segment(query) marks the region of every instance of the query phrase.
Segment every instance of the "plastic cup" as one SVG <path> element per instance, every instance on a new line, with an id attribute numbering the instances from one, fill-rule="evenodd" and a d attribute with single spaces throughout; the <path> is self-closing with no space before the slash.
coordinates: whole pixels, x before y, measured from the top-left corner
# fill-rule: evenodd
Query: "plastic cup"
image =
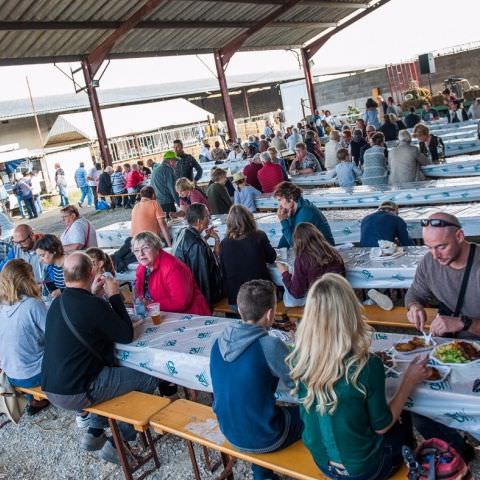
<path id="1" fill-rule="evenodd" d="M 158 325 L 162 322 L 161 317 L 160 304 L 158 303 L 152 303 L 147 306 L 147 310 L 148 314 L 151 318 L 154 325 Z"/>

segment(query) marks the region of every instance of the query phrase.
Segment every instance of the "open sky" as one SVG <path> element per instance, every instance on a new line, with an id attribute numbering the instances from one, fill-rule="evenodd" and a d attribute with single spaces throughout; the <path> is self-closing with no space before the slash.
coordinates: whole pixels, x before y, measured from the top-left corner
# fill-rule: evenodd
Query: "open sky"
<path id="1" fill-rule="evenodd" d="M 468 43 L 480 41 L 480 35 L 478 26 L 479 0 L 457 0 L 453 3 L 447 0 L 391 0 L 389 3 L 333 37 L 314 57 L 314 73 L 322 73 L 322 69 L 337 68 L 341 71 L 357 67 L 376 66 L 408 60 L 420 54 Z M 213 75 L 215 69 L 212 55 L 200 55 L 201 60 L 195 56 L 171 57 L 112 61 L 101 81 L 100 88 L 111 88 L 205 78 Z M 72 82 L 51 64 L 8 67 L 0 67 L 0 101 L 28 96 L 25 77 L 28 75 L 33 95 L 38 96 L 74 92 Z M 294 53 L 286 51 L 236 53 L 227 69 L 227 76 L 236 74 L 299 69 L 299 64 Z M 69 71 L 69 64 L 60 64 L 64 71 Z M 78 64 L 71 64 L 74 69 Z"/>

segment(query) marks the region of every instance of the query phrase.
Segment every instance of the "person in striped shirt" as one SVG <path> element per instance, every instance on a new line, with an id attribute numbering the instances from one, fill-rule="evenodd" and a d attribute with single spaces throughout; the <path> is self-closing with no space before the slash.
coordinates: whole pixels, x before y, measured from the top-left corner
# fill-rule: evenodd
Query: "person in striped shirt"
<path id="1" fill-rule="evenodd" d="M 65 287 L 63 267 L 65 256 L 63 246 L 59 238 L 54 235 L 46 234 L 36 242 L 34 249 L 41 262 L 47 266 L 43 283 L 44 290 L 49 292 L 48 293 L 53 297 L 59 296 Z"/>

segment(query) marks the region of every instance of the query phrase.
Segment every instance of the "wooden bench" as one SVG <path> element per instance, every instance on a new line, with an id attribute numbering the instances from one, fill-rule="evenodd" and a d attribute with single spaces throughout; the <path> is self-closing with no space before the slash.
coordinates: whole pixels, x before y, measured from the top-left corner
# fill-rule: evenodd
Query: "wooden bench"
<path id="1" fill-rule="evenodd" d="M 227 298 L 224 298 L 217 303 L 213 307 L 213 314 L 224 313 L 236 313 L 231 309 Z M 287 314 L 287 310 L 282 300 L 276 304 L 276 317 L 285 317 Z"/>
<path id="2" fill-rule="evenodd" d="M 394 307 L 392 310 L 388 311 L 382 309 L 376 305 L 365 305 L 364 308 L 368 323 L 373 326 L 392 327 L 401 328 L 416 329 L 415 325 L 407 321 L 407 309 L 404 307 Z M 304 309 L 303 307 L 298 307 L 290 308 L 286 307 L 286 314 L 288 318 L 298 320 L 302 318 Z M 432 321 L 437 314 L 437 310 L 432 308 L 426 308 L 427 317 L 428 321 Z"/>
<path id="3" fill-rule="evenodd" d="M 27 395 L 31 395 L 35 400 L 42 400 L 47 399 L 47 395 L 42 391 L 40 386 L 36 386 L 38 387 L 15 387 L 16 390 L 22 393 Z"/>
<path id="4" fill-rule="evenodd" d="M 186 440 L 196 480 L 201 480 L 200 473 L 193 449 L 192 442 L 220 452 L 225 470 L 220 478 L 233 479 L 232 469 L 233 465 L 233 458 L 240 459 L 272 470 L 278 473 L 299 480 L 312 480 L 327 479 L 321 474 L 309 452 L 300 440 L 286 448 L 272 453 L 256 454 L 241 452 L 233 448 L 220 432 L 215 414 L 211 408 L 205 405 L 184 400 L 178 400 L 156 414 L 151 418 L 150 423 L 154 430 L 161 433 L 167 432 Z M 406 466 L 391 478 L 397 480 L 407 478 Z"/>
<path id="5" fill-rule="evenodd" d="M 138 478 L 138 480 L 143 478 L 156 469 L 160 467 L 160 463 L 151 434 L 149 430 L 149 422 L 151 417 L 170 404 L 169 398 L 133 391 L 104 402 L 99 403 L 91 407 L 86 408 L 85 411 L 108 419 L 114 443 L 119 456 L 122 469 L 126 479 L 133 480 L 133 473 L 148 462 L 153 459 L 155 466 L 144 472 Z M 119 421 L 132 425 L 135 430 L 140 433 L 144 446 L 148 447 L 150 451 L 145 455 L 141 456 L 135 455 L 129 450 L 135 462 L 129 462 L 126 451 L 128 447 L 122 439 L 117 422 Z"/>

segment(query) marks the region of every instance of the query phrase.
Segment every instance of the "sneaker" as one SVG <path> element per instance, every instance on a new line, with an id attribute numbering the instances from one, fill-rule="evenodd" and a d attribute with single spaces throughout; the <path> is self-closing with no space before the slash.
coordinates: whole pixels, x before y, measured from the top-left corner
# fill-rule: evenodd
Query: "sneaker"
<path id="1" fill-rule="evenodd" d="M 113 442 L 112 438 L 109 438 L 105 443 L 99 453 L 99 457 L 104 460 L 108 462 L 112 463 L 116 465 L 120 465 L 120 462 L 118 454 Z"/>
<path id="2" fill-rule="evenodd" d="M 86 432 L 81 439 L 80 448 L 87 451 L 96 451 L 102 449 L 102 448 L 107 440 L 107 438 L 104 433 L 96 437 L 92 433 Z"/>
<path id="3" fill-rule="evenodd" d="M 373 289 L 371 289 L 367 292 L 367 296 L 372 300 L 381 308 L 385 310 L 392 310 L 394 305 L 393 304 L 392 300 L 386 295 L 381 293 L 377 290 Z"/>
<path id="4" fill-rule="evenodd" d="M 79 207 L 82 208 L 83 208 L 83 204 L 81 202 L 77 202 Z"/>
<path id="5" fill-rule="evenodd" d="M 35 415 L 44 409 L 50 406 L 50 404 L 49 400 L 45 399 L 43 400 L 32 400 L 29 404 L 26 409 L 27 414 L 31 416 Z"/>
<path id="6" fill-rule="evenodd" d="M 89 426 L 89 413 L 88 413 L 85 415 L 77 414 L 76 417 L 76 423 L 77 427 L 81 429 L 88 428 Z"/>

